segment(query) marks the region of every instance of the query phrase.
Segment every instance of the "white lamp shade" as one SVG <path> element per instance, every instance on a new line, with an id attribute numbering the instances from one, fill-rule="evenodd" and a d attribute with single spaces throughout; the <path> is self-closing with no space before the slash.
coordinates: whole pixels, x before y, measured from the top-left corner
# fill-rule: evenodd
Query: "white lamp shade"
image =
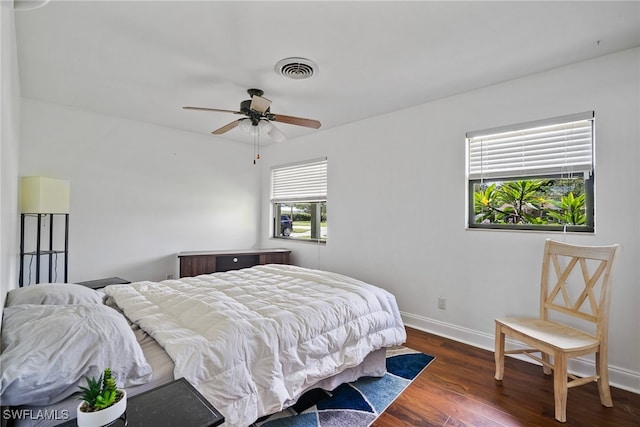
<path id="1" fill-rule="evenodd" d="M 51 0 L 14 0 L 14 10 L 31 10 L 39 8 L 46 5 Z"/>
<path id="2" fill-rule="evenodd" d="M 20 204 L 22 213 L 69 213 L 69 181 L 58 179 L 36 176 L 31 177 L 21 177 Z"/>

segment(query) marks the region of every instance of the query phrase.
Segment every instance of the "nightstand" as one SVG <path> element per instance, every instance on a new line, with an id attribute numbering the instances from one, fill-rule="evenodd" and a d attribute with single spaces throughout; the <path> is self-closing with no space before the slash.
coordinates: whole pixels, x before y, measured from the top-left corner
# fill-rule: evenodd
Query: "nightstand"
<path id="1" fill-rule="evenodd" d="M 88 281 L 80 282 L 75 283 L 81 285 L 94 289 L 100 289 L 106 286 L 116 284 L 128 284 L 132 282 L 118 277 L 110 277 L 106 278 Z"/>
<path id="2" fill-rule="evenodd" d="M 190 383 L 183 378 L 171 382 L 129 398 L 127 404 L 126 417 L 128 426 L 137 427 L 213 427 L 222 424 L 225 420 L 224 416 L 217 411 Z M 73 427 L 77 426 L 75 418 L 66 422 L 58 427 Z M 114 427 L 121 427 L 125 425 L 124 421 L 120 419 L 110 425 Z"/>

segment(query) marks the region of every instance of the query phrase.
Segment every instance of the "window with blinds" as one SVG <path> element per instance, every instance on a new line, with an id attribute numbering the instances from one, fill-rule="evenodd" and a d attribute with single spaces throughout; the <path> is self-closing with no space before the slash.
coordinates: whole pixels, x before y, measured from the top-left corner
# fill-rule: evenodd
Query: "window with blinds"
<path id="1" fill-rule="evenodd" d="M 271 199 L 273 215 L 273 237 L 280 237 L 320 242 L 326 242 L 327 224 L 326 204 L 327 196 L 327 158 L 322 158 L 299 163 L 274 167 L 271 172 Z"/>
<path id="2" fill-rule="evenodd" d="M 593 183 L 594 179 L 594 112 L 587 112 L 562 117 L 467 133 L 467 175 L 469 184 L 468 211 L 468 224 L 470 228 L 500 228 L 588 231 L 594 231 Z"/>

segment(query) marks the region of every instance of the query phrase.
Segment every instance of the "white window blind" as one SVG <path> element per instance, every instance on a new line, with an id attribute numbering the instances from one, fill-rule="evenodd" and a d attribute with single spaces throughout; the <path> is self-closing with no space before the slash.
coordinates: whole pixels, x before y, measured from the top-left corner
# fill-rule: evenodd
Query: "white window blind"
<path id="1" fill-rule="evenodd" d="M 327 159 L 324 158 L 301 163 L 290 165 L 274 167 L 272 170 L 271 193 L 271 198 L 272 202 L 314 201 L 322 201 L 326 200 L 327 194 Z"/>
<path id="2" fill-rule="evenodd" d="M 574 173 L 592 173 L 594 161 L 594 130 L 593 126 L 594 112 L 588 112 L 569 116 L 506 127 L 467 133 L 468 149 L 468 167 L 469 179 L 499 178 Z"/>

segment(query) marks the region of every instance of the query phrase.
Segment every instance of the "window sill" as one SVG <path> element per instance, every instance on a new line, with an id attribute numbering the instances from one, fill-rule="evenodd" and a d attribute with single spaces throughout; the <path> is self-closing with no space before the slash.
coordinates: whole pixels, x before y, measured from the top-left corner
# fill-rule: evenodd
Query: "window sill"
<path id="1" fill-rule="evenodd" d="M 270 239 L 273 240 L 281 240 L 293 242 L 309 243 L 320 244 L 326 244 L 326 240 L 310 239 L 303 239 L 287 237 L 279 236 L 271 236 Z"/>

